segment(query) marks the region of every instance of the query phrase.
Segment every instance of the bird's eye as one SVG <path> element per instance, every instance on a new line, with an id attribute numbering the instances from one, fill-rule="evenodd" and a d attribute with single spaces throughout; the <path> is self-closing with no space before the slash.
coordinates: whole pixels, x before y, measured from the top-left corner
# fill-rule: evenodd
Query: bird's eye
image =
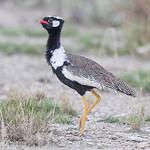
<path id="1" fill-rule="evenodd" d="M 48 18 L 48 23 L 51 23 L 53 21 L 51 17 L 49 20 Z"/>

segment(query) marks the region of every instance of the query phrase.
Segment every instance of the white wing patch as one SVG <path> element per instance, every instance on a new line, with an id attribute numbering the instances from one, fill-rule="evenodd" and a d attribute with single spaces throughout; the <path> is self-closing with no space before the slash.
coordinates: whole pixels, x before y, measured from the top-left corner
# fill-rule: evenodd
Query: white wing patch
<path id="1" fill-rule="evenodd" d="M 83 85 L 96 87 L 97 88 L 100 90 L 102 90 L 115 93 L 118 92 L 116 90 L 109 88 L 105 86 L 99 82 L 98 82 L 92 77 L 93 78 L 88 77 L 90 78 L 85 78 L 84 76 L 80 77 L 82 76 L 77 76 L 73 75 L 70 71 L 69 72 L 65 66 L 62 71 L 62 72 L 66 78 L 72 80 L 70 81 L 75 81 Z"/>
<path id="2" fill-rule="evenodd" d="M 74 81 L 75 81 L 83 85 L 91 86 L 96 87 L 100 89 L 104 89 L 103 85 L 99 84 L 101 83 L 95 82 L 97 81 L 93 78 L 84 78 L 86 77 L 82 76 L 83 77 L 74 75 L 72 73 L 68 71 L 66 67 L 64 67 L 62 71 L 62 72 L 66 78 L 71 80 Z"/>
<path id="3" fill-rule="evenodd" d="M 53 54 L 50 60 L 51 65 L 55 68 L 53 69 L 57 69 L 57 67 L 59 67 L 63 65 L 66 60 L 66 56 L 64 48 L 61 46 L 60 47 L 60 48 L 54 50 Z"/>
<path id="4" fill-rule="evenodd" d="M 58 27 L 60 24 L 60 22 L 56 20 L 53 20 L 52 23 L 53 28 L 54 27 Z"/>

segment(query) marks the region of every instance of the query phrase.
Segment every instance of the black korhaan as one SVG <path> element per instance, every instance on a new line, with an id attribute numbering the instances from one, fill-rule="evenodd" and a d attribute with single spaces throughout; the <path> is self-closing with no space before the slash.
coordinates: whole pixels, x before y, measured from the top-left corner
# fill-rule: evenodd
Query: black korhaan
<path id="1" fill-rule="evenodd" d="M 66 53 L 60 41 L 62 26 L 63 28 L 64 21 L 63 19 L 57 16 L 47 16 L 49 17 L 44 17 L 40 22 L 42 25 L 44 29 L 46 29 L 49 35 L 46 47 L 46 59 L 49 65 L 51 65 L 53 71 L 59 79 L 62 82 L 66 85 L 75 90 L 82 96 L 82 98 L 84 105 L 84 111 L 82 117 L 81 116 L 79 127 L 81 134 L 83 133 L 86 120 L 88 114 L 96 105 L 100 100 L 102 98 L 96 93 L 95 89 L 97 89 L 109 91 L 118 91 L 131 96 L 135 97 L 135 93 L 133 89 L 128 86 L 125 82 L 120 79 L 116 77 L 111 73 L 106 70 L 100 65 L 92 60 L 89 59 L 81 56 L 69 54 L 70 53 Z M 86 100 L 84 96 L 87 91 L 89 91 L 95 96 L 95 100 L 91 106 Z"/>

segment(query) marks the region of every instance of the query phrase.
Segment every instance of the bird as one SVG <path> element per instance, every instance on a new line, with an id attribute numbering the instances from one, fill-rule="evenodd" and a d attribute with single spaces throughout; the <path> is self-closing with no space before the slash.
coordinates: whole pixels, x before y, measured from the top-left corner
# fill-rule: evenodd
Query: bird
<path id="1" fill-rule="evenodd" d="M 61 32 L 63 27 L 64 21 L 64 19 L 58 16 L 47 16 L 40 20 L 40 23 L 45 30 L 47 31 L 48 35 L 48 39 L 47 41 L 45 55 L 47 62 L 51 67 L 53 72 L 58 78 L 62 83 L 73 89 L 81 96 L 83 104 L 83 113 L 81 117 L 80 116 L 79 127 L 79 131 L 81 135 L 84 133 L 86 120 L 88 115 L 101 100 L 101 96 L 97 92 L 97 90 L 101 91 L 102 90 L 109 91 L 120 92 L 127 95 L 135 97 L 136 93 L 134 89 L 129 86 L 125 82 L 108 71 L 99 64 L 96 62 L 86 57 L 80 56 L 81 55 L 76 55 L 66 52 L 62 44 L 61 43 Z M 86 92 L 90 92 L 94 97 L 95 98 L 92 104 L 89 103 L 85 96 Z"/>

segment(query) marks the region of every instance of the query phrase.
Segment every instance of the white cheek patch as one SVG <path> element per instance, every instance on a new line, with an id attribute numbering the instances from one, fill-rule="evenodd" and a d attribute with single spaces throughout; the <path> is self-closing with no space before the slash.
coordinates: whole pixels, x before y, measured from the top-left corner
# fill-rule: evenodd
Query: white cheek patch
<path id="1" fill-rule="evenodd" d="M 52 22 L 52 26 L 54 27 L 58 27 L 60 23 L 59 21 L 55 20 Z"/>

